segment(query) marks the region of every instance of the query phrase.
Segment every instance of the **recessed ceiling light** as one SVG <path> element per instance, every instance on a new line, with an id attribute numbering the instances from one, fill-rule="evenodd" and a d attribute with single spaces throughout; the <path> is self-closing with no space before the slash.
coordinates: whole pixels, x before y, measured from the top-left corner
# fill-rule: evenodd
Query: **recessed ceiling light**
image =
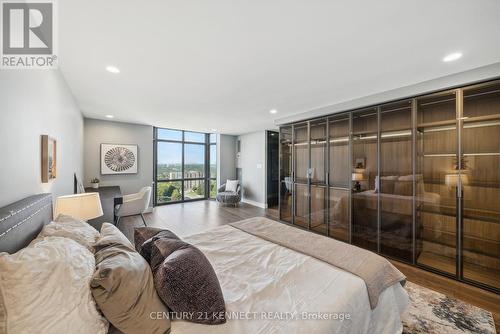
<path id="1" fill-rule="evenodd" d="M 454 52 L 454 53 L 449 54 L 443 58 L 444 63 L 445 62 L 449 62 L 457 60 L 461 58 L 462 57 L 462 53 L 458 52 Z"/>
<path id="2" fill-rule="evenodd" d="M 279 111 L 275 110 L 277 109 L 273 109 L 268 112 L 271 114 L 275 114 Z"/>
<path id="3" fill-rule="evenodd" d="M 107 65 L 106 70 L 111 73 L 116 74 L 120 73 L 120 71 L 117 67 L 113 66 L 108 66 Z"/>
<path id="4" fill-rule="evenodd" d="M 217 132 L 217 129 L 211 129 L 211 132 Z"/>
<path id="5" fill-rule="evenodd" d="M 105 115 L 105 117 L 111 119 L 115 117 L 112 115 Z"/>

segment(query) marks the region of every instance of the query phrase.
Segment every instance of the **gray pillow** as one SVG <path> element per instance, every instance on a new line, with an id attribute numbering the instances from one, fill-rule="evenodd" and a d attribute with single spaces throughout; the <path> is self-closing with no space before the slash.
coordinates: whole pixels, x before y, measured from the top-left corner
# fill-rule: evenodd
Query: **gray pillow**
<path id="1" fill-rule="evenodd" d="M 151 270 L 148 264 L 140 254 L 135 251 L 123 234 L 111 224 L 104 223 L 101 232 L 101 238 L 97 243 L 95 258 L 96 262 L 96 270 L 91 281 L 91 289 L 94 299 L 105 316 L 116 328 L 126 334 L 156 333 L 161 334 L 170 332 L 170 323 L 168 310 L 156 293 Z"/>
<path id="2" fill-rule="evenodd" d="M 225 304 L 221 288 L 215 272 L 205 255 L 197 248 L 178 239 L 159 238 L 153 242 L 151 257 L 151 268 L 153 269 L 154 283 L 158 294 L 163 301 L 176 315 L 193 314 L 193 316 L 184 316 L 183 320 L 197 323 L 214 325 L 225 323 Z"/>

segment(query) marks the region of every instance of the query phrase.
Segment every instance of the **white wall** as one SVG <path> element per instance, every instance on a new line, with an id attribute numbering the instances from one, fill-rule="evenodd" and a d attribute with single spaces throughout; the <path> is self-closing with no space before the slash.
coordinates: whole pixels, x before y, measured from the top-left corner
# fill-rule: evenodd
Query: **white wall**
<path id="1" fill-rule="evenodd" d="M 108 121 L 85 118 L 84 125 L 84 178 L 83 182 L 86 186 L 90 186 L 90 180 L 95 177 L 99 178 L 102 186 L 120 186 L 123 194 L 135 193 L 145 186 L 151 186 L 153 179 L 153 126 Z M 138 144 L 138 174 L 106 175 L 100 175 L 100 145 L 104 143 L 113 144 Z"/>
<path id="2" fill-rule="evenodd" d="M 223 184 L 229 179 L 233 180 L 236 179 L 236 147 L 237 137 L 230 135 L 222 135 L 222 134 L 218 136 L 217 165 L 218 187 Z"/>
<path id="3" fill-rule="evenodd" d="M 0 70 L 0 150 L 1 154 L 0 181 L 0 207 L 35 193 L 50 192 L 57 196 L 73 193 L 73 177 L 74 173 L 81 177 L 83 169 L 82 163 L 83 149 L 83 118 L 63 77 L 58 70 Z M 57 178 L 45 184 L 41 184 L 41 143 L 40 136 L 46 134 L 57 139 Z"/>
<path id="4" fill-rule="evenodd" d="M 241 141 L 241 148 L 240 165 L 242 172 L 242 187 L 243 185 L 242 201 L 256 206 L 265 207 L 267 206 L 266 196 L 266 131 L 259 131 L 241 135 L 237 138 Z"/>

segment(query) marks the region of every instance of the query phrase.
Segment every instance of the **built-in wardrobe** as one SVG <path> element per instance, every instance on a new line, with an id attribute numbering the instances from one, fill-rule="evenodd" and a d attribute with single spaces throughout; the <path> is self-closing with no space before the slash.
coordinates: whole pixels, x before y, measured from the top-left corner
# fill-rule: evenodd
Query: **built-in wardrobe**
<path id="1" fill-rule="evenodd" d="M 416 97 L 280 126 L 280 196 L 279 205 L 280 219 L 293 225 L 368 249 L 387 257 L 401 261 L 500 293 L 500 81 L 494 81 Z"/>

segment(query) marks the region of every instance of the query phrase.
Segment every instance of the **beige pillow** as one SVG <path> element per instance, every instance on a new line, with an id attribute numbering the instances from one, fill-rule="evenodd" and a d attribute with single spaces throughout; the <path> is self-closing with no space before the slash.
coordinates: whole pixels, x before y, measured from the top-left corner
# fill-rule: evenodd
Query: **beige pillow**
<path id="1" fill-rule="evenodd" d="M 134 250 L 134 246 L 132 244 L 127 238 L 117 227 L 112 224 L 108 223 L 104 223 L 101 227 L 100 236 L 94 246 L 96 250 L 103 248 L 107 246 L 117 244 L 121 244 Z"/>
<path id="2" fill-rule="evenodd" d="M 155 289 L 152 274 L 149 265 L 141 255 L 135 251 L 126 237 L 113 225 L 105 223 L 101 230 L 101 238 L 96 244 L 96 270 L 90 283 L 93 296 L 106 318 L 118 329 L 126 334 L 161 333 L 168 333 L 170 329 L 170 322 L 167 309 L 158 296 Z"/>

